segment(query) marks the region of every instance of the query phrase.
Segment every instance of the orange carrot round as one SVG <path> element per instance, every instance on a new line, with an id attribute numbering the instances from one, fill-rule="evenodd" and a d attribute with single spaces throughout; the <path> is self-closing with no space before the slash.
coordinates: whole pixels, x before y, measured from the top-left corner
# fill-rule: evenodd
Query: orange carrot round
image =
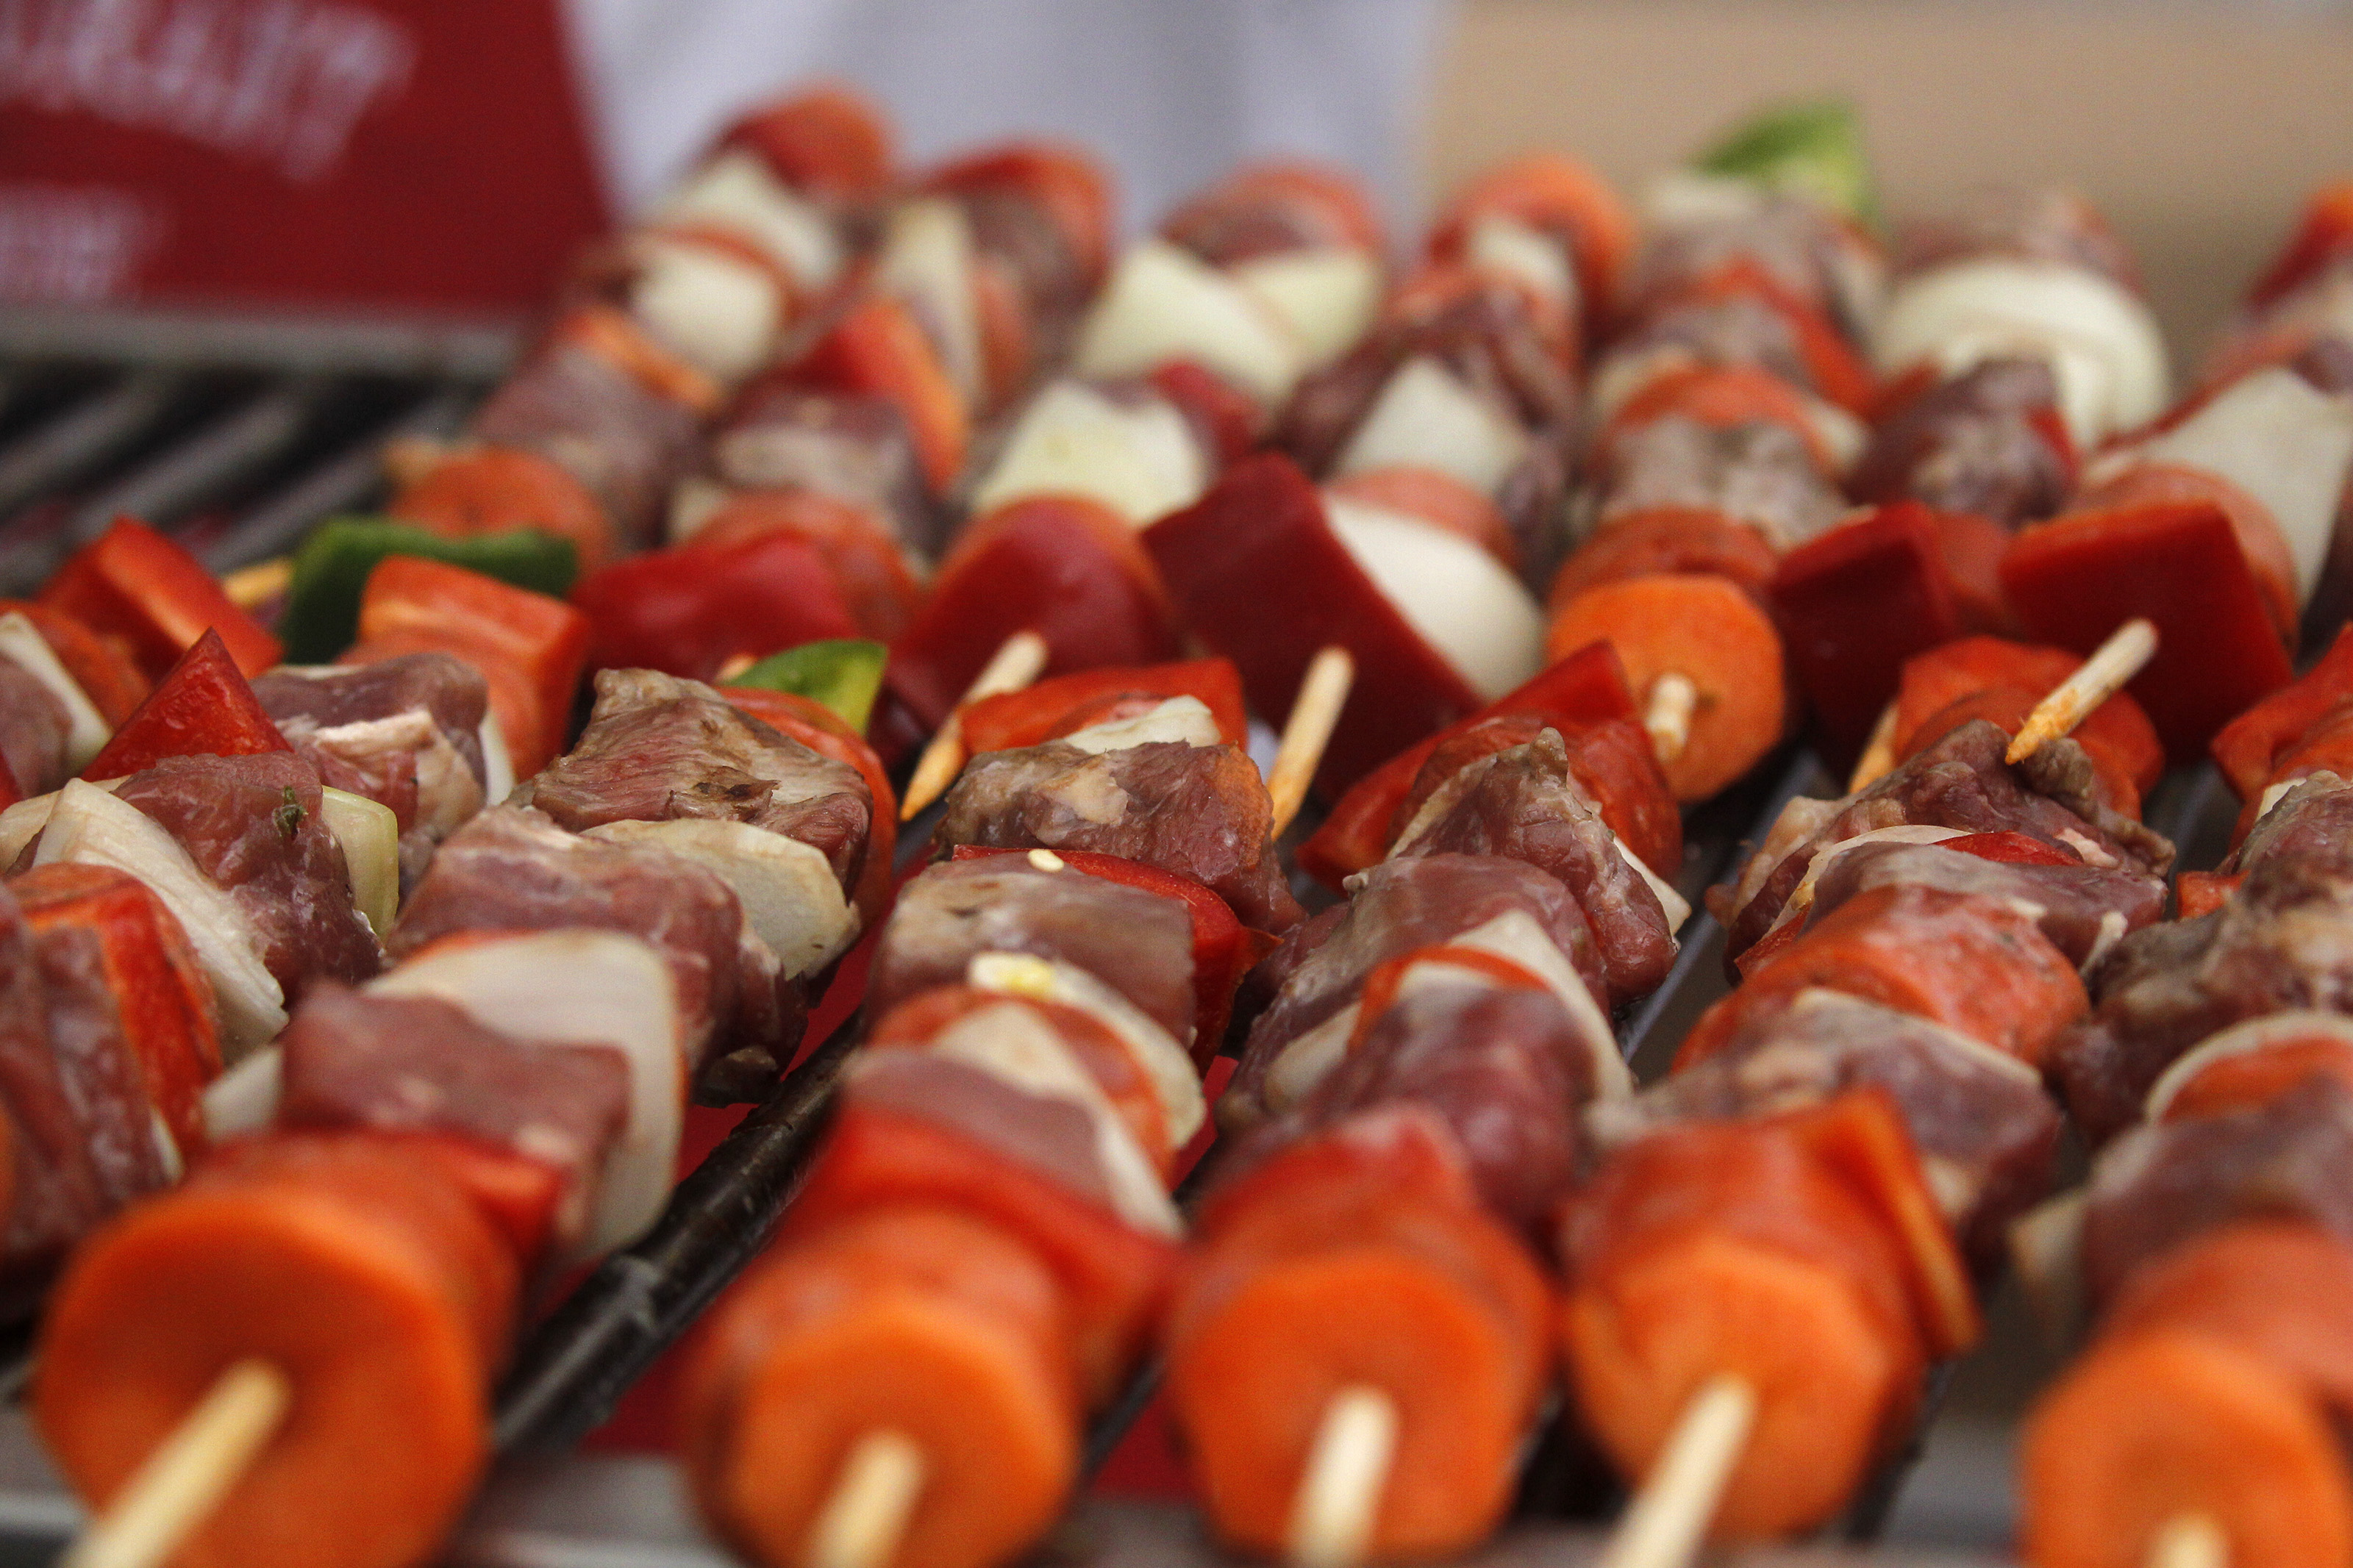
<path id="1" fill-rule="evenodd" d="M 885 1431 L 908 1438 L 923 1455 L 922 1489 L 891 1568 L 980 1568 L 1004 1562 L 1036 1541 L 1060 1511 L 1075 1475 L 1078 1407 L 1060 1296 L 1050 1273 L 1026 1247 L 990 1226 L 944 1208 L 905 1206 L 868 1211 L 789 1242 L 758 1266 L 713 1315 L 692 1352 L 683 1393 L 685 1459 L 698 1502 L 717 1532 L 756 1563 L 805 1563 L 810 1532 L 860 1439 Z"/>
<path id="2" fill-rule="evenodd" d="M 604 563 L 614 552 L 613 525 L 594 496 L 571 473 L 546 458 L 514 447 L 485 447 L 449 457 L 399 491 L 386 509 L 390 515 L 446 535 L 458 537 L 517 529 L 533 529 L 573 542 L 584 574 Z"/>
<path id="3" fill-rule="evenodd" d="M 35 1415 L 50 1450 L 83 1496 L 103 1504 L 235 1362 L 261 1357 L 290 1376 L 293 1402 L 280 1428 L 174 1561 L 184 1568 L 406 1568 L 425 1562 L 461 1510 L 488 1458 L 486 1397 L 497 1354 L 511 1334 L 519 1279 L 514 1254 L 471 1197 L 409 1140 L 326 1134 L 278 1135 L 226 1150 L 176 1191 L 130 1212 L 88 1243 L 59 1285 L 43 1331 L 33 1392 Z"/>
<path id="4" fill-rule="evenodd" d="M 1713 795 L 1746 773 L 1778 743 L 1788 721 L 1786 674 L 1781 642 L 1769 616 L 1731 580 L 1718 575 L 1668 574 L 1605 583 L 1574 597 L 1556 612 L 1547 637 L 1547 657 L 1555 658 L 1596 640 L 1610 642 L 1624 666 L 1630 687 L 1642 701 L 1662 676 L 1677 673 L 1694 683 L 1698 694 L 1686 742 L 1676 754 L 1661 760 L 1678 801 L 1694 801 Z"/>
<path id="5" fill-rule="evenodd" d="M 1516 1455 L 1549 1361 L 1542 1328 L 1546 1289 L 1520 1245 L 1478 1210 L 1410 1194 L 1296 1202 L 1294 1194 L 1271 1194 L 1210 1239 L 1173 1309 L 1168 1333 L 1168 1390 L 1214 1529 L 1241 1551 L 1282 1552 L 1294 1501 L 1325 1408 L 1349 1386 L 1372 1386 L 1393 1401 L 1399 1415 L 1394 1453 L 1367 1548 L 1376 1556 L 1438 1557 L 1468 1549 L 1489 1534 L 1510 1500 Z"/>
<path id="6" fill-rule="evenodd" d="M 1559 1319 L 1569 1382 L 1586 1424 L 1620 1474 L 1640 1478 L 1653 1465 L 1694 1395 L 1717 1375 L 1739 1377 L 1757 1396 L 1757 1419 L 1715 1514 L 1714 1533 L 1723 1539 L 1780 1538 L 1818 1523 L 1838 1510 L 1914 1407 L 1926 1353 L 1903 1285 L 1907 1268 L 1880 1215 L 1788 1128 L 1761 1122 L 1695 1123 L 1641 1140 L 1616 1155 L 1570 1211 L 1561 1246 L 1570 1286 Z"/>
<path id="7" fill-rule="evenodd" d="M 2165 1522 L 2192 1511 L 2211 1521 L 2225 1537 L 2231 1568 L 2303 1568 L 2353 1560 L 2353 1493 L 2341 1447 L 2322 1406 L 2281 1369 L 2227 1338 L 2190 1328 L 2159 1327 L 2112 1336 L 2093 1351 L 2036 1409 L 2026 1429 L 2021 1460 L 2023 1555 L 2036 1568 L 2139 1568 Z"/>

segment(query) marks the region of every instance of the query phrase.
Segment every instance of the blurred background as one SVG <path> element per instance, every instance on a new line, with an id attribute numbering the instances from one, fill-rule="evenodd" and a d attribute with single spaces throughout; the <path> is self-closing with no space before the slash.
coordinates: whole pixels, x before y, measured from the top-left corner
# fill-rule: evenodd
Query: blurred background
<path id="1" fill-rule="evenodd" d="M 1010 132 L 1064 133 L 1102 151 L 1119 167 L 1131 228 L 1246 154 L 1282 151 L 1338 158 L 1366 174 L 1406 233 L 1424 202 L 1495 156 L 1533 144 L 1573 149 L 1630 185 L 1672 163 L 1760 101 L 1836 91 L 1859 104 L 1889 208 L 1929 209 L 1985 181 L 2073 183 L 2109 214 L 2137 251 L 2178 353 L 2194 353 L 2312 185 L 2353 163 L 2353 7 L 2326 0 L 0 0 L 0 294 L 16 300 L 250 302 L 515 314 L 544 300 L 581 242 L 652 197 L 736 110 L 811 73 L 847 77 L 888 104 L 915 163 Z"/>

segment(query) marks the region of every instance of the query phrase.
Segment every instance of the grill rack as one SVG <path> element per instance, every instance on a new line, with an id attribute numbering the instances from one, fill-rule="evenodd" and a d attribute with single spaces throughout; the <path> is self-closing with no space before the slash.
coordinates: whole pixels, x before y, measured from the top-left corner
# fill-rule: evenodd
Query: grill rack
<path id="1" fill-rule="evenodd" d="M 14 309 L 0 311 L 0 595 L 27 595 L 72 551 L 127 510 L 181 539 L 215 572 L 227 573 L 283 552 L 322 517 L 374 504 L 386 490 L 378 454 L 390 439 L 448 435 L 520 352 L 524 329 L 513 321 L 344 320 Z M 830 1089 L 861 1033 L 853 1012 L 681 1182 L 651 1234 L 594 1270 L 529 1336 L 494 1401 L 494 1442 L 502 1464 L 449 1561 L 566 1568 L 693 1568 L 727 1560 L 698 1534 L 660 1461 L 568 1454 L 760 1248 L 814 1154 Z M 1653 1076 L 1694 1018 L 1723 993 L 1721 930 L 1698 902 L 1794 795 L 1841 791 L 1814 757 L 1793 745 L 1749 784 L 1691 814 L 1679 889 L 1696 907 L 1669 980 L 1619 1023 L 1637 1075 Z M 1513 1526 L 1464 1568 L 1588 1562 L 1612 1491 L 1566 1420 L 1549 1420 L 1530 1450 Z M 1040 1563 L 1126 1568 L 1221 1560 L 1178 1510 L 1091 1500 L 1039 1553 Z M 47 1561 L 73 1528 L 79 1510 L 41 1457 L 20 1409 L 0 1409 L 0 1563 Z M 2185 866 L 2213 865 L 2230 831 L 2231 804 L 2211 766 L 2171 775 L 2150 798 L 2149 823 L 2181 844 Z M 1956 1381 L 1950 1365 L 1936 1369 L 1913 1439 L 1866 1485 L 1853 1510 L 1825 1536 L 1851 1543 L 1878 1540 Z M 1146 1368 L 1087 1434 L 1086 1473 L 1098 1470 L 1157 1390 L 1158 1368 Z M 1862 1558 L 1802 1548 L 1742 1554 L 1744 1563 L 1979 1564 L 1989 1560 L 1881 1548 Z M 2000 1541 L 2004 1516 L 1997 1501 L 1971 1497 L 1960 1537 L 1979 1547 Z M 0 1397 L 23 1385 L 21 1346 L 0 1376 Z M 920 854 L 929 822 L 903 838 L 905 855 Z"/>

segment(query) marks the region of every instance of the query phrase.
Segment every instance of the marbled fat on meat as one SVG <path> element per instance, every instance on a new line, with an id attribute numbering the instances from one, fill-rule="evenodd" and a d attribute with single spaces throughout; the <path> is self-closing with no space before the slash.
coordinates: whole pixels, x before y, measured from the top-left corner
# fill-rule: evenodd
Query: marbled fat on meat
<path id="1" fill-rule="evenodd" d="M 58 788 L 68 775 L 67 756 L 69 720 L 63 703 L 36 676 L 5 656 L 0 656 L 0 763 L 5 763 L 21 795 L 26 798 Z"/>
<path id="2" fill-rule="evenodd" d="M 1834 857 L 1817 880 L 1806 917 L 1810 924 L 1820 921 L 1850 899 L 1883 886 L 1920 886 L 2035 906 L 2040 931 L 2079 966 L 2125 934 L 2156 924 L 2164 915 L 2167 889 L 2163 879 L 2125 865 L 2110 869 L 2080 864 L 2059 866 L 2005 863 L 1936 845 L 1882 841 L 1856 846 Z"/>
<path id="3" fill-rule="evenodd" d="M 1355 891 L 1337 921 L 1305 924 L 1266 961 L 1288 971 L 1281 990 L 1254 1023 L 1218 1114 L 1228 1126 L 1245 1126 L 1268 1113 L 1264 1097 L 1269 1071 L 1290 1045 L 1352 1004 L 1373 968 L 1390 959 L 1447 941 L 1515 910 L 1531 915 L 1559 949 L 1597 999 L 1607 994 L 1606 979 L 1589 922 L 1578 903 L 1556 879 L 1520 861 L 1492 856 L 1435 854 L 1388 860 L 1351 879 Z"/>
<path id="4" fill-rule="evenodd" d="M 973 760 L 949 795 L 933 844 L 942 857 L 959 845 L 1080 850 L 1110 854 L 1189 876 L 1220 895 L 1247 927 L 1272 932 L 1286 931 L 1303 918 L 1271 843 L 1271 805 L 1257 767 L 1240 748 L 1160 741 L 1092 755 L 1054 741 L 1039 746 L 986 753 Z"/>
<path id="5" fill-rule="evenodd" d="M 321 815 L 321 783 L 315 768 L 290 752 L 230 757 L 202 755 L 168 758 L 125 780 L 115 794 L 170 832 L 206 877 L 229 895 L 253 929 L 259 956 L 291 1004 L 321 978 L 355 983 L 376 973 L 384 959 L 376 939 L 353 904 L 351 879 L 341 847 Z"/>
<path id="6" fill-rule="evenodd" d="M 2086 1289 L 2094 1305 L 2105 1302 L 2130 1274 L 2164 1252 L 2219 1225 L 2242 1218 L 2267 1216 L 2306 1219 L 2353 1242 L 2353 1094 L 2331 1079 L 2317 1075 L 2264 1104 L 2211 1115 L 2140 1127 L 2112 1143 L 2098 1158 L 2087 1190 L 2081 1242 Z"/>
<path id="7" fill-rule="evenodd" d="M 1252 1129 L 1221 1162 L 1220 1180 L 1229 1181 L 1295 1142 L 1385 1105 L 1409 1103 L 1433 1113 L 1459 1144 L 1486 1206 L 1506 1222 L 1532 1233 L 1547 1219 L 1577 1179 L 1582 1142 L 1577 1111 L 1594 1093 L 1592 1058 L 1575 1021 L 1556 997 L 1546 992 L 1463 984 L 1417 988 L 1383 1015 L 1356 1050 L 1321 1080 L 1301 1105 Z"/>
<path id="8" fill-rule="evenodd" d="M 872 806 L 871 795 L 856 769 L 818 753 L 734 708 L 706 685 L 643 669 L 608 669 L 597 675 L 595 711 L 578 743 L 532 781 L 529 802 L 561 826 L 577 832 L 611 822 L 706 818 L 740 822 L 808 844 L 824 854 L 844 889 L 854 888 L 864 861 Z"/>
<path id="9" fill-rule="evenodd" d="M 565 1178 L 562 1232 L 575 1237 L 603 1165 L 628 1120 L 629 1065 L 619 1047 L 519 1039 L 481 1025 L 454 1003 L 433 997 L 375 996 L 326 984 L 296 1009 L 280 1041 L 282 1058 L 279 1124 L 298 1127 L 350 1127 L 448 1133 L 487 1143 L 550 1166 Z"/>
<path id="10" fill-rule="evenodd" d="M 2010 768 L 2002 761 L 2010 737 L 1989 721 L 1977 721 L 1958 727 L 1865 789 L 1836 802 L 1795 799 L 1782 815 L 1799 825 L 1799 831 L 1785 835 L 1778 823 L 1758 857 L 1778 856 L 1767 872 L 1746 868 L 1732 890 L 1712 890 L 1710 906 L 1727 927 L 1727 964 L 1771 929 L 1821 848 L 1870 831 L 1905 825 L 1938 826 L 1967 834 L 2014 831 L 2094 863 L 2130 868 L 2161 878 L 2171 867 L 2174 847 L 2158 835 L 2100 808 L 2071 785 L 2082 749 L 2065 739 L 2036 753 L 2037 771 Z M 2062 790 L 2066 798 L 2055 798 L 2044 785 Z"/>
<path id="11" fill-rule="evenodd" d="M 1525 862 L 1561 881 L 1584 910 L 1599 950 L 1607 983 L 1605 1009 L 1648 994 L 1662 983 L 1675 958 L 1676 942 L 1656 894 L 1621 852 L 1595 804 L 1569 772 L 1566 748 L 1558 732 L 1546 729 L 1532 742 L 1491 753 L 1461 768 L 1430 795 L 1391 854 L 1398 858 L 1443 854 L 1505 857 Z"/>
<path id="12" fill-rule="evenodd" d="M 697 1046 L 723 1033 L 757 1035 L 763 988 L 768 992 L 767 1015 L 773 1018 L 775 964 L 772 953 L 765 978 L 748 964 L 741 905 L 718 876 L 681 858 L 656 850 L 617 846 L 565 833 L 536 809 L 502 805 L 485 812 L 446 842 L 387 941 L 387 952 L 396 962 L 442 936 L 478 931 L 541 931 L 576 926 L 618 931 L 645 941 L 665 957 L 676 982 L 681 1016 L 691 1021 Z"/>
<path id="13" fill-rule="evenodd" d="M 2010 1222 L 2043 1196 L 2050 1185 L 2061 1125 L 2059 1110 L 2030 1070 L 1965 1037 L 1921 1018 L 1833 991 L 1801 992 L 1789 1006 L 1751 1018 L 1725 1048 L 1630 1099 L 1595 1103 L 1587 1113 L 1588 1129 L 1603 1151 L 1683 1121 L 1768 1115 L 1820 1104 L 1852 1088 L 1869 1086 L 1886 1090 L 1903 1116 L 1941 1208 L 1967 1252 L 1981 1268 L 1998 1263 Z"/>
<path id="14" fill-rule="evenodd" d="M 866 996 L 870 1016 L 879 1019 L 900 1003 L 930 987 L 962 983 L 972 956 L 987 952 L 1020 952 L 1066 962 L 1094 975 L 1183 1043 L 1191 1033 L 1196 999 L 1190 918 L 1175 901 L 1138 889 L 1069 870 L 1040 871 L 1018 856 L 933 864 L 905 884 L 873 956 Z"/>
<path id="15" fill-rule="evenodd" d="M 2091 974 L 2096 1005 L 2091 1018 L 2062 1042 L 2054 1068 L 2072 1112 L 2094 1142 L 2112 1136 L 2138 1117 L 2147 1094 L 2167 1068 L 2209 1036 L 2245 1019 L 2299 1007 L 2353 1014 L 2353 881 L 2321 859 L 2290 853 L 2304 835 L 2291 825 L 2257 845 L 2244 883 L 2221 908 L 2198 919 L 2157 926 L 2127 937 Z"/>

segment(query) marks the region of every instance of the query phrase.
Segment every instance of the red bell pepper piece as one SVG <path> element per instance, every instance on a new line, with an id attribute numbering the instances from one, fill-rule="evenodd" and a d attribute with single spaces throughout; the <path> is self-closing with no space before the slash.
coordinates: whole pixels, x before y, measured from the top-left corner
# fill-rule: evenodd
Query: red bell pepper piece
<path id="1" fill-rule="evenodd" d="M 162 758 L 197 754 L 233 756 L 290 750 L 290 745 L 260 705 L 217 632 L 207 628 L 111 737 L 81 775 L 90 781 L 121 777 L 150 767 Z"/>
<path id="2" fill-rule="evenodd" d="M 1911 1272 L 1910 1292 L 1932 1354 L 1940 1358 L 1959 1353 L 1979 1339 L 1984 1326 L 1970 1276 L 1928 1181 L 1906 1122 L 1887 1090 L 1875 1085 L 1849 1089 L 1817 1106 L 1779 1119 L 1807 1149 L 1865 1196 L 1897 1241 Z"/>
<path id="3" fill-rule="evenodd" d="M 2259 701 L 2230 721 L 2215 736 L 2210 751 L 2225 779 L 2242 800 L 2256 799 L 2273 780 L 2278 764 L 2333 710 L 2353 700 L 2353 625 L 2341 628 L 2327 651 L 2305 675 Z"/>
<path id="4" fill-rule="evenodd" d="M 825 755 L 856 767 L 870 789 L 873 801 L 865 865 L 853 898 L 867 930 L 875 929 L 886 912 L 892 890 L 898 822 L 897 798 L 879 755 L 848 722 L 820 701 L 794 693 L 744 687 L 722 687 L 719 693 L 738 710 Z"/>
<path id="5" fill-rule="evenodd" d="M 756 111 L 733 123 L 723 135 L 723 144 L 741 146 L 759 155 L 783 183 L 818 197 L 839 200 L 880 199 L 894 181 L 893 132 L 882 112 L 861 94 L 827 84 Z"/>
<path id="6" fill-rule="evenodd" d="M 1278 944 L 1273 935 L 1243 927 L 1225 901 L 1203 884 L 1178 873 L 1100 852 L 1055 851 L 1069 869 L 1176 900 L 1185 906 L 1192 923 L 1194 976 L 1197 996 L 1192 1055 L 1203 1068 L 1217 1055 L 1225 1035 L 1234 993 L 1244 974 Z M 1029 853 L 1019 849 L 958 845 L 951 858 L 960 860 Z"/>
<path id="7" fill-rule="evenodd" d="M 1255 444 L 1263 416 L 1256 401 L 1217 374 L 1190 361 L 1180 360 L 1157 366 L 1147 378 L 1157 391 L 1188 416 L 1197 429 L 1209 434 L 1219 467 L 1229 466 L 1247 455 Z"/>
<path id="8" fill-rule="evenodd" d="M 1084 670 L 1044 680 L 1023 689 L 986 698 L 963 709 L 960 722 L 965 746 L 974 753 L 1030 746 L 1109 718 L 1124 699 L 1136 699 L 1136 709 L 1181 695 L 1197 698 L 1210 709 L 1223 741 L 1233 745 L 1247 745 L 1248 723 L 1239 673 L 1229 659 L 1207 658 L 1149 666 Z"/>
<path id="9" fill-rule="evenodd" d="M 927 483 L 934 494 L 944 494 L 962 470 L 970 434 L 968 413 L 948 373 L 917 320 L 902 301 L 876 295 L 853 307 L 785 374 L 792 383 L 825 390 L 880 396 L 893 405 L 907 422 Z"/>
<path id="10" fill-rule="evenodd" d="M 2199 918 L 2221 907 L 2244 880 L 2244 874 L 2184 871 L 2176 879 L 2179 918 L 2185 921 Z"/>
<path id="11" fill-rule="evenodd" d="M 1941 560 L 1932 513 L 1916 501 L 1882 507 L 1857 521 L 1841 525 L 1789 552 L 1779 563 L 1771 585 L 1772 603 L 1789 663 L 1817 717 L 1836 762 L 1852 763 L 1895 690 L 1897 672 L 1909 657 L 1955 637 L 1962 630 L 1952 588 Z"/>
<path id="12" fill-rule="evenodd" d="M 2259 309 L 2274 302 L 2344 257 L 2353 254 L 2353 182 L 2340 182 L 2325 187 L 2310 199 L 2296 233 L 2250 293 L 2250 304 Z"/>
<path id="13" fill-rule="evenodd" d="M 119 727 L 148 695 L 153 684 L 119 640 L 103 637 L 75 616 L 38 601 L 0 599 L 0 614 L 22 613 L 110 726 Z"/>
<path id="14" fill-rule="evenodd" d="M 223 1068 L 210 991 L 184 930 L 153 892 L 127 872 L 93 865 L 55 863 L 36 868 L 8 882 L 34 931 L 72 927 L 86 931 L 94 940 L 108 988 L 116 999 L 124 1037 L 140 1066 L 147 1093 L 183 1156 L 193 1156 L 206 1142 L 202 1091 Z"/>
<path id="15" fill-rule="evenodd" d="M 0 757 L 0 811 L 19 803 L 25 798 L 11 768 L 4 757 Z"/>
<path id="16" fill-rule="evenodd" d="M 1941 841 L 1937 847 L 2002 863 L 2026 865 L 2063 866 L 2082 864 L 2082 858 L 2022 834 L 2010 831 L 1968 834 Z"/>
<path id="17" fill-rule="evenodd" d="M 783 1237 L 807 1234 L 851 1213 L 903 1203 L 934 1203 L 978 1215 L 1029 1245 L 1068 1290 L 1076 1359 L 1092 1397 L 1107 1394 L 1142 1351 L 1181 1256 L 1175 1242 L 1125 1225 L 1111 1211 L 959 1132 L 912 1114 L 859 1104 L 853 1095 L 835 1117 L 826 1147 L 786 1217 Z"/>
<path id="18" fill-rule="evenodd" d="M 2002 588 L 2030 634 L 2086 654 L 2128 618 L 2146 616 L 2157 626 L 2159 640 L 2155 658 L 2130 687 L 2176 762 L 2191 761 L 2231 718 L 2290 681 L 2293 668 L 2268 616 L 2263 595 L 2227 515 L 2211 503 L 2144 505 L 2066 515 L 2016 536 L 2001 563 Z"/>
<path id="19" fill-rule="evenodd" d="M 944 562 L 916 624 L 893 647 L 885 683 L 929 731 L 943 722 L 1004 640 L 1021 629 L 1034 630 L 1048 642 L 1050 675 L 1112 666 L 1144 666 L 1172 660 L 1180 651 L 1166 588 L 1131 525 L 1103 506 L 1078 497 L 1039 496 L 1009 502 L 971 523 Z"/>
<path id="20" fill-rule="evenodd" d="M 758 657 L 813 640 L 858 637 L 861 632 L 819 547 L 788 531 L 770 531 L 720 542 L 697 542 L 626 558 L 590 574 L 574 586 L 571 597 L 591 624 L 589 668 L 646 668 L 707 682 L 737 656 Z"/>
<path id="21" fill-rule="evenodd" d="M 537 772 L 563 748 L 590 637 L 587 617 L 565 602 L 456 566 L 415 556 L 390 556 L 375 567 L 362 594 L 358 642 L 339 662 L 354 665 L 405 652 L 434 650 L 449 653 L 480 669 L 491 685 L 491 701 L 520 780 Z"/>
<path id="22" fill-rule="evenodd" d="M 1299 866 L 1335 889 L 1346 877 L 1378 862 L 1388 852 L 1392 820 L 1430 756 L 1442 744 L 1490 718 L 1533 713 L 1566 729 L 1632 717 L 1635 710 L 1618 658 L 1609 643 L 1596 642 L 1567 655 L 1485 708 L 1411 745 L 1361 779 L 1342 796 L 1317 832 L 1299 847 Z"/>
<path id="23" fill-rule="evenodd" d="M 187 551 L 148 526 L 126 516 L 118 518 L 103 535 L 71 556 L 39 595 L 39 602 L 75 617 L 98 633 L 121 637 L 139 666 L 152 679 L 158 679 L 210 628 L 217 631 L 239 670 L 248 678 L 272 667 L 282 659 L 282 645 L 228 598 L 219 584 Z"/>
<path id="24" fill-rule="evenodd" d="M 1191 632 L 1239 667 L 1253 709 L 1267 715 L 1286 714 L 1310 662 L 1325 645 L 1345 646 L 1356 658 L 1357 700 L 1345 705 L 1317 779 L 1328 794 L 1343 790 L 1397 752 L 1480 707 L 1478 697 L 1457 671 L 1419 636 L 1356 563 L 1327 521 L 1322 495 L 1290 458 L 1269 452 L 1240 462 L 1194 506 L 1155 522 L 1142 535 Z"/>
<path id="25" fill-rule="evenodd" d="M 902 634 L 918 613 L 924 595 L 890 528 L 867 506 L 804 489 L 780 489 L 741 491 L 721 506 L 692 536 L 697 546 L 733 542 L 774 531 L 803 540 L 822 555 L 847 609 L 865 637 L 886 644 Z"/>

